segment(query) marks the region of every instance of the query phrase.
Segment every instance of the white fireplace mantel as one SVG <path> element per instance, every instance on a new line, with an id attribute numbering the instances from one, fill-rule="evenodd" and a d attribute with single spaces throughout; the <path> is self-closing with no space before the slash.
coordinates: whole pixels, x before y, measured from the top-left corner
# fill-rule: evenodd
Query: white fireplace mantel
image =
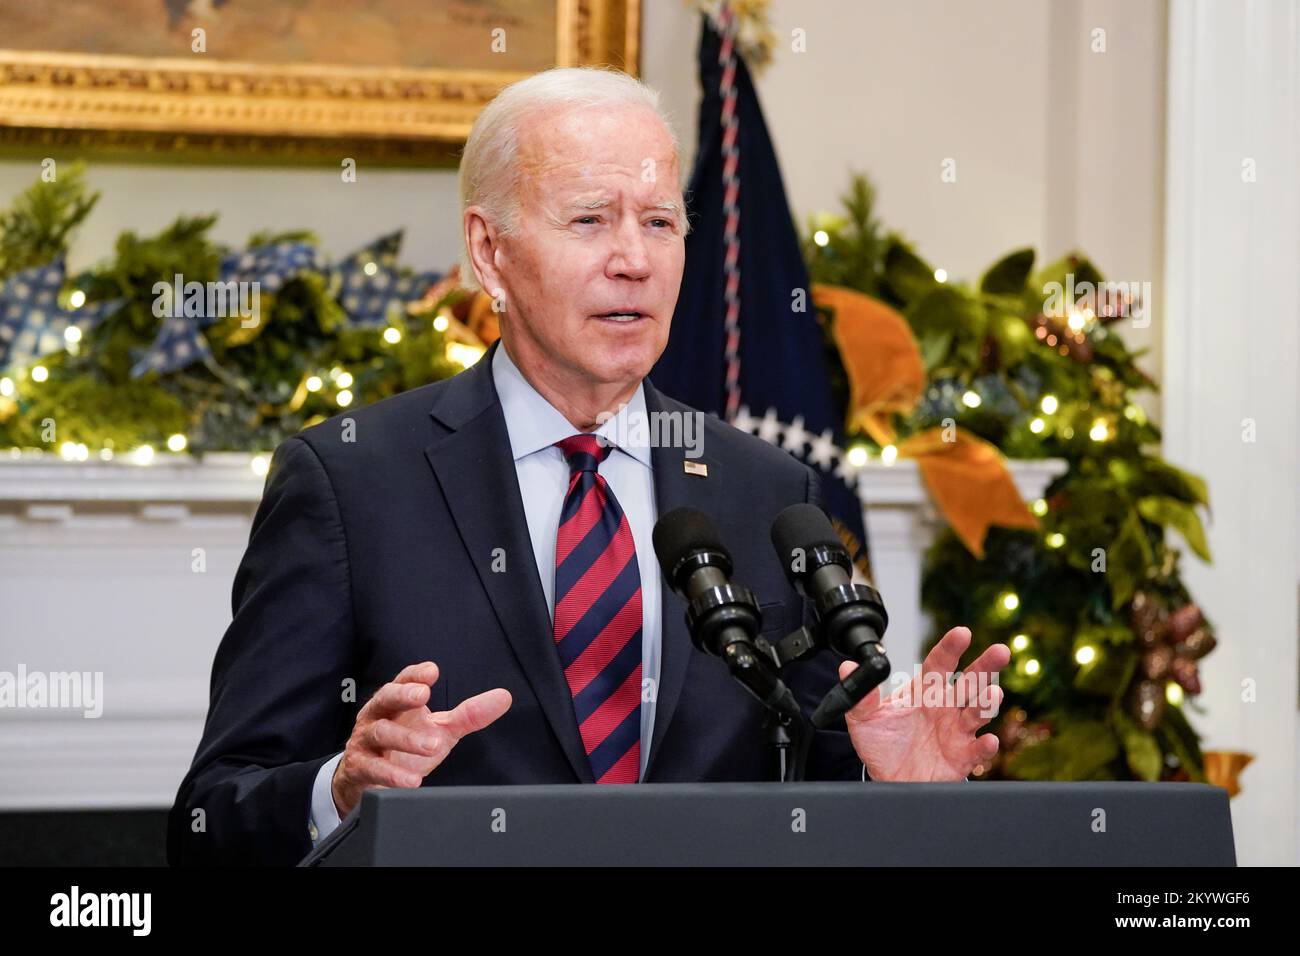
<path id="1" fill-rule="evenodd" d="M 231 616 L 231 585 L 265 481 L 251 466 L 254 455 L 227 453 L 209 454 L 200 462 L 186 455 L 158 454 L 148 466 L 121 460 L 74 462 L 31 453 L 16 457 L 0 455 L 0 671 L 102 673 L 102 716 L 89 718 L 77 709 L 0 708 L 0 809 L 167 807 L 198 745 L 206 710 L 212 657 Z M 914 463 L 904 461 L 888 466 L 876 461 L 867 465 L 868 529 L 877 584 L 891 613 L 887 641 L 894 668 L 911 668 L 927 630 L 919 605 L 921 558 L 940 523 Z M 1065 464 L 1058 461 L 1012 462 L 1012 474 L 1025 500 L 1035 499 Z"/>

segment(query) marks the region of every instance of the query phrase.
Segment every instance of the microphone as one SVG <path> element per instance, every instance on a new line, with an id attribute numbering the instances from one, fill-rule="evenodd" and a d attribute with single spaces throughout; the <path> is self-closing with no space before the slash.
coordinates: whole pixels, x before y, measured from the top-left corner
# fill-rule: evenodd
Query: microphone
<path id="1" fill-rule="evenodd" d="M 851 582 L 852 561 L 826 515 L 815 505 L 800 502 L 785 509 L 778 515 L 771 529 L 771 541 L 793 587 L 813 603 L 814 613 L 828 646 L 860 665 L 826 694 L 812 716 L 812 723 L 821 730 L 831 725 L 889 676 L 890 666 L 881 641 L 889 621 L 880 594 L 875 588 Z"/>
<path id="2" fill-rule="evenodd" d="M 661 568 L 672 590 L 688 602 L 686 620 L 693 644 L 703 652 L 723 659 L 734 678 L 767 707 L 798 722 L 804 719 L 793 694 L 781 680 L 773 664 L 758 651 L 754 642 L 759 631 L 760 617 L 754 595 L 746 588 L 730 581 L 734 563 L 707 515 L 691 507 L 678 507 L 660 518 L 653 531 L 653 546 Z"/>

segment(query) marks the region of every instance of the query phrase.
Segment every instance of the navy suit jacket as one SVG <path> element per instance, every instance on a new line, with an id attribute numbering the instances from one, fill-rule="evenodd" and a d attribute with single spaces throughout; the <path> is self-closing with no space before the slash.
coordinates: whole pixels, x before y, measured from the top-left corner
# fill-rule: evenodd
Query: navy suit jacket
<path id="1" fill-rule="evenodd" d="M 441 711 L 485 690 L 504 686 L 514 697 L 509 711 L 488 728 L 462 739 L 424 786 L 593 782 L 553 638 L 551 621 L 533 555 L 502 409 L 493 383 L 491 353 L 459 375 L 335 417 L 286 440 L 276 450 L 233 588 L 233 618 L 215 654 L 206 729 L 168 817 L 168 857 L 171 864 L 218 863 L 294 864 L 311 850 L 308 823 L 313 780 L 322 764 L 345 746 L 358 711 L 375 691 L 410 663 L 433 659 L 441 669 L 428 706 Z M 710 515 L 735 562 L 734 579 L 753 590 L 762 608 L 764 634 L 776 639 L 806 620 L 805 602 L 789 585 L 770 544 L 769 528 L 778 511 L 794 502 L 820 502 L 816 472 L 766 442 L 706 415 L 701 458 L 708 477 L 684 473 L 684 448 L 658 447 L 651 451 L 657 514 L 688 504 Z M 762 708 L 728 674 L 723 663 L 694 649 L 684 621 L 685 603 L 663 587 L 661 673 L 645 782 L 770 781 L 777 776 L 761 730 Z M 861 767 L 842 723 L 815 735 L 808 758 L 807 779 L 861 780 Z M 834 681 L 836 661 L 825 653 L 791 667 L 786 677 L 808 713 Z M 644 382 L 647 411 L 694 412 Z M 506 556 L 506 572 L 493 572 L 494 554 Z"/>

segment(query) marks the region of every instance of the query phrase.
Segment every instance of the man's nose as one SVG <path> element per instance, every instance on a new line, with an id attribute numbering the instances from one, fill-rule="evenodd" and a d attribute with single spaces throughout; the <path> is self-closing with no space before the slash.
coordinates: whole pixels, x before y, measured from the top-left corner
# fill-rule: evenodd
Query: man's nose
<path id="1" fill-rule="evenodd" d="M 611 277 L 641 279 L 650 275 L 650 266 L 647 248 L 641 225 L 638 221 L 622 224 L 615 234 L 615 246 L 607 267 L 607 273 Z"/>

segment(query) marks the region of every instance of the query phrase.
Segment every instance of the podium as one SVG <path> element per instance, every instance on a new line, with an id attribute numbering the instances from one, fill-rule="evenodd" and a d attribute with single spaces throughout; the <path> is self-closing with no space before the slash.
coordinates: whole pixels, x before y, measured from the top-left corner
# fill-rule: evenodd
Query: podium
<path id="1" fill-rule="evenodd" d="M 1222 788 L 1192 783 L 967 783 L 795 783 L 647 784 L 619 786 L 568 784 L 495 787 L 434 787 L 368 790 L 352 813 L 299 864 L 306 866 L 437 866 L 460 867 L 583 866 L 602 867 L 733 866 L 1236 866 L 1227 792 Z"/>

